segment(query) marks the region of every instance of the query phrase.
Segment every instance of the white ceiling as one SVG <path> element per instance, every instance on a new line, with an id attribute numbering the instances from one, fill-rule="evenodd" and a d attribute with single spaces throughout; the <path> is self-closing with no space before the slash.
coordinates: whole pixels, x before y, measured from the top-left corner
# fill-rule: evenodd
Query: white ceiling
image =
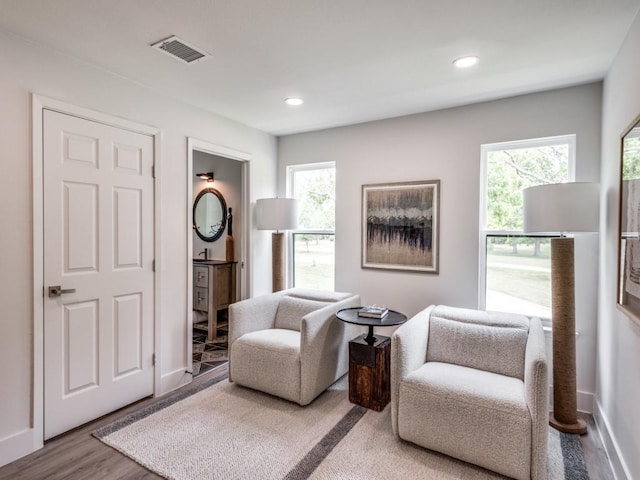
<path id="1" fill-rule="evenodd" d="M 0 27 L 188 103 L 276 135 L 280 135 L 403 115 L 603 79 L 640 6 L 639 0 L 0 0 Z M 197 64 L 185 64 L 148 46 L 173 34 L 213 55 Z M 464 71 L 452 67 L 452 59 L 469 54 L 480 56 L 480 64 Z M 306 100 L 302 107 L 289 107 L 282 101 L 289 96 L 301 96 Z"/>

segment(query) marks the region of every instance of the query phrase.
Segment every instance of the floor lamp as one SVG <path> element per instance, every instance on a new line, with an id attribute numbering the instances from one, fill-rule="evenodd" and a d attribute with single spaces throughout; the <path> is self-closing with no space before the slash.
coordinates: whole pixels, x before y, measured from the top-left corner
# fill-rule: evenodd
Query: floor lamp
<path id="1" fill-rule="evenodd" d="M 577 414 L 576 357 L 575 334 L 575 284 L 574 261 L 574 238 L 562 236 L 551 239 L 552 307 L 553 392 L 553 411 L 550 415 L 550 425 L 557 430 L 568 433 L 586 434 L 586 424 Z M 532 232 L 557 233 L 594 232 L 598 231 L 599 211 L 599 184 L 577 182 L 575 183 L 549 184 L 523 189 L 524 209 L 524 232 Z"/>
<path id="2" fill-rule="evenodd" d="M 272 291 L 276 292 L 284 289 L 286 285 L 285 252 L 285 248 L 284 233 L 280 230 L 291 230 L 297 228 L 298 202 L 296 199 L 286 198 L 271 198 L 267 199 L 258 199 L 256 203 L 257 229 L 262 230 L 275 230 L 272 234 Z"/>

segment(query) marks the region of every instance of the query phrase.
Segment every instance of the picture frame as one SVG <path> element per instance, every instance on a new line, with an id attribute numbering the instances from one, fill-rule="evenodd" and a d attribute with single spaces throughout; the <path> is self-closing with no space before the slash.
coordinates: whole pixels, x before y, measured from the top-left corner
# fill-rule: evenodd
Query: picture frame
<path id="1" fill-rule="evenodd" d="M 361 267 L 366 268 L 409 271 L 439 274 L 440 180 L 422 181 L 403 182 L 362 185 L 362 248 Z"/>
<path id="2" fill-rule="evenodd" d="M 621 150 L 619 228 L 617 306 L 636 322 L 640 324 L 640 114 L 621 135 Z"/>

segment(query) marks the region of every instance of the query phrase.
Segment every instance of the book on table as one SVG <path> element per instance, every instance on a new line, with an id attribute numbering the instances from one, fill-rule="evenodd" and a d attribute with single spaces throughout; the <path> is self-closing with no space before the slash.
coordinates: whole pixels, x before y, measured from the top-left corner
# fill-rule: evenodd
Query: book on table
<path id="1" fill-rule="evenodd" d="M 388 314 L 388 309 L 384 307 L 371 306 L 367 306 L 361 308 L 358 312 L 358 316 L 368 318 L 380 319 L 384 317 Z"/>

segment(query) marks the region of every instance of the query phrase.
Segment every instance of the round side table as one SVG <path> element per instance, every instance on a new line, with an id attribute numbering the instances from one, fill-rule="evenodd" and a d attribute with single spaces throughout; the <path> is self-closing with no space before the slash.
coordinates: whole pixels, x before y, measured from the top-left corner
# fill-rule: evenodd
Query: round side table
<path id="1" fill-rule="evenodd" d="M 392 310 L 388 310 L 388 313 L 384 317 L 380 318 L 361 317 L 358 314 L 362 307 L 354 307 L 340 310 L 336 313 L 336 317 L 340 320 L 345 322 L 364 326 L 368 326 L 368 333 L 364 340 L 370 345 L 373 345 L 377 340 L 373 333 L 374 333 L 374 327 L 389 326 L 399 325 L 407 321 L 407 316 L 399 312 Z"/>

